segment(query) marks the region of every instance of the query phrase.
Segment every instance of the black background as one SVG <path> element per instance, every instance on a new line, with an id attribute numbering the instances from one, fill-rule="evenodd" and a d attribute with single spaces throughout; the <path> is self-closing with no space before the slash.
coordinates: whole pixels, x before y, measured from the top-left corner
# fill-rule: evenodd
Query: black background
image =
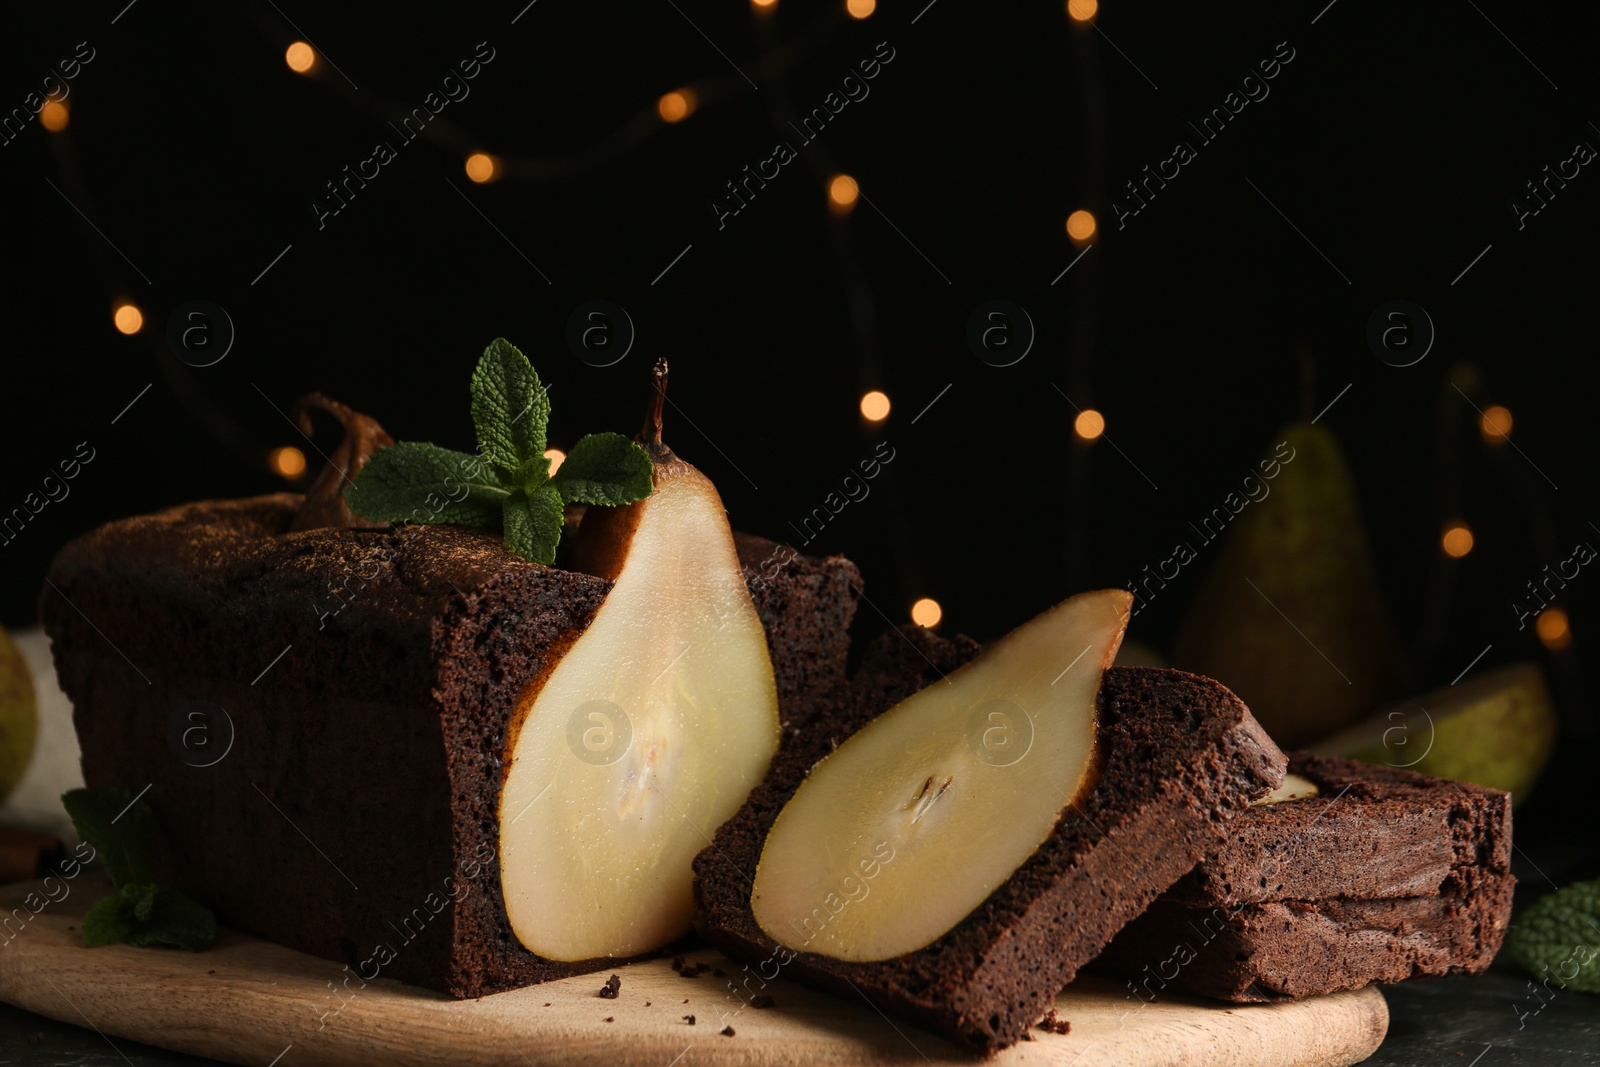
<path id="1" fill-rule="evenodd" d="M 1 107 L 14 107 L 82 40 L 96 51 L 72 83 L 70 129 L 49 135 L 35 122 L 2 149 L 5 460 L 0 511 L 14 508 L 85 439 L 97 458 L 4 549 L 0 603 L 7 626 L 30 625 L 47 561 L 66 539 L 113 518 L 187 501 L 283 489 L 264 457 L 280 444 L 309 448 L 280 412 L 299 394 L 319 389 L 379 418 L 396 437 L 471 447 L 466 380 L 483 345 L 502 334 L 523 348 L 553 390 L 552 444 L 638 425 L 651 357 L 673 361 L 669 442 L 718 484 L 736 527 L 782 539 L 880 439 L 896 454 L 868 500 L 848 506 L 806 550 L 848 553 L 866 573 L 865 633 L 902 621 L 918 595 L 940 600 L 947 629 L 991 638 L 1076 590 L 1127 584 L 1235 487 L 1288 421 L 1320 410 L 1351 458 L 1389 607 L 1408 636 L 1432 614 L 1448 622 L 1436 649 L 1415 664 L 1418 685 L 1448 682 L 1486 647 L 1481 668 L 1526 657 L 1546 660 L 1570 724 L 1583 719 L 1592 575 L 1566 590 L 1576 642 L 1552 658 L 1509 607 L 1526 582 L 1596 532 L 1591 315 L 1600 179 L 1589 166 L 1520 231 L 1510 201 L 1581 139 L 1596 146 L 1596 18 L 1573 5 L 1307 3 L 1171 5 L 1106 3 L 1093 30 L 1072 24 L 1059 4 L 894 3 L 857 22 L 836 5 L 783 0 L 770 20 L 737 3 L 367 5 L 114 3 L 22 10 L 0 40 Z M 1109 200 L 1250 72 L 1286 40 L 1295 59 L 1121 231 Z M 585 365 L 564 342 L 573 308 L 598 297 L 626 307 L 639 333 L 629 357 L 604 370 Z M 1439 336 L 1427 358 L 1406 369 L 1381 363 L 1363 339 L 1373 309 L 1399 297 L 1426 307 Z M 1038 331 L 1031 353 L 1014 367 L 986 366 L 965 344 L 968 315 L 994 297 L 1025 306 Z M 166 317 L 192 298 L 226 307 L 238 337 L 222 363 L 192 369 L 165 347 Z M 810 147 L 781 127 L 886 41 L 896 56 Z M 385 124 L 421 102 L 483 40 L 496 56 L 416 142 L 402 146 Z M 783 138 L 802 155 L 720 230 L 709 202 Z M 1201 560 L 1142 612 L 1130 637 L 1165 650 L 1208 561 Z M 399 155 L 320 230 L 310 203 L 384 139 Z M 1519 451 L 1482 442 L 1473 406 L 1510 407 Z M 826 210 L 826 178 L 848 171 L 870 201 L 839 221 Z M 1478 546 L 1460 563 L 1441 564 L 1440 523 L 1455 514 L 1471 524 Z M 1072 403 L 1103 410 L 1114 446 L 1073 442 Z M 676 126 L 652 119 L 659 94 L 694 85 L 701 107 Z M 1079 206 L 1100 218 L 1099 241 L 1080 261 L 1062 223 Z M 506 179 L 473 186 L 461 163 L 480 148 L 507 159 Z M 288 70 L 283 50 L 308 33 L 324 57 L 312 78 Z M 869 386 L 894 399 L 887 423 L 864 427 L 855 404 Z M 145 309 L 145 333 L 123 338 L 110 324 L 119 297 Z M 1315 361 L 1314 387 L 1303 399 L 1301 353 Z"/>

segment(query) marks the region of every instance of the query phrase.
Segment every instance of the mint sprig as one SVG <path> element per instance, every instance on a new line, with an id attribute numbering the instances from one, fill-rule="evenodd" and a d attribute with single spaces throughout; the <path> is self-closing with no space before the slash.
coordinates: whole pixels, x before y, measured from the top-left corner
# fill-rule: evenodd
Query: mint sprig
<path id="1" fill-rule="evenodd" d="M 1541 898 L 1525 911 L 1508 935 L 1505 946 L 1512 958 L 1531 974 L 1540 979 L 1554 978 L 1561 987 L 1600 994 L 1600 879 L 1567 886 Z"/>
<path id="2" fill-rule="evenodd" d="M 646 451 L 618 433 L 591 434 L 579 440 L 553 477 L 544 453 L 550 409 L 548 393 L 525 356 L 505 339 L 495 339 L 484 351 L 471 378 L 471 408 L 481 456 L 416 442 L 400 442 L 373 454 L 343 495 L 352 512 L 366 520 L 466 525 L 501 529 L 508 550 L 546 566 L 554 561 L 566 502 L 619 506 L 648 496 L 653 486 L 653 466 Z"/>
<path id="3" fill-rule="evenodd" d="M 156 886 L 151 844 L 154 822 L 151 807 L 126 789 L 78 789 L 65 793 L 61 799 L 80 837 L 95 849 L 117 891 L 94 904 L 84 916 L 83 931 L 87 948 L 118 943 L 137 945 L 172 945 L 199 952 L 215 941 L 216 920 L 208 909 L 176 890 Z"/>

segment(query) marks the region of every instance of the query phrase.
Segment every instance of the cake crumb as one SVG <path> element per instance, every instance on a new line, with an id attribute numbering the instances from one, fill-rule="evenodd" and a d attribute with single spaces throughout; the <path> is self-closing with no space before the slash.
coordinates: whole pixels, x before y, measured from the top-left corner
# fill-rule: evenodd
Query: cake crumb
<path id="1" fill-rule="evenodd" d="M 547 1008 L 552 1006 L 551 1002 L 546 1002 L 543 1006 Z"/>
<path id="2" fill-rule="evenodd" d="M 712 968 L 712 974 L 717 977 L 726 977 L 725 972 L 720 968 Z"/>
<path id="3" fill-rule="evenodd" d="M 651 1002 L 647 1000 L 644 1005 L 644 1006 L 648 1007 L 651 1006 Z"/>
<path id="4" fill-rule="evenodd" d="M 1071 1022 L 1060 1018 L 1052 1007 L 1036 1025 L 1038 1029 L 1060 1035 L 1065 1035 L 1069 1033 L 1071 1028 Z"/>
<path id="5" fill-rule="evenodd" d="M 750 1007 L 757 1009 L 766 1009 L 775 1006 L 775 1001 L 770 995 L 764 994 L 757 994 L 750 1000 Z"/>
<path id="6" fill-rule="evenodd" d="M 614 1017 L 605 1017 L 604 1022 L 609 1023 L 614 1023 Z"/>
<path id="7" fill-rule="evenodd" d="M 617 999 L 619 994 L 621 983 L 620 977 L 616 974 L 612 974 L 597 994 L 600 998 L 609 999 Z"/>
<path id="8" fill-rule="evenodd" d="M 725 1027 L 719 1032 L 722 1036 L 731 1037 L 735 1036 L 735 1029 L 730 1025 Z"/>
<path id="9" fill-rule="evenodd" d="M 683 1015 L 682 1017 L 690 1027 L 696 1025 L 696 1018 L 694 1014 Z"/>
<path id="10" fill-rule="evenodd" d="M 674 972 L 681 972 L 685 964 L 685 959 L 682 955 L 673 957 L 671 963 L 671 967 Z"/>
<path id="11" fill-rule="evenodd" d="M 1022 1040 L 1029 1041 L 1035 1041 L 1036 1039 L 1031 1032 L 1024 1032 L 1022 1036 Z"/>

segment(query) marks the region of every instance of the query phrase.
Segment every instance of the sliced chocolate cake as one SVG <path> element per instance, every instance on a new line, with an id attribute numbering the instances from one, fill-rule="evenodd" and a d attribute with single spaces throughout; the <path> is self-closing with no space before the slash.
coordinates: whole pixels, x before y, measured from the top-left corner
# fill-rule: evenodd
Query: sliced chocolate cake
<path id="1" fill-rule="evenodd" d="M 456 526 L 292 529 L 302 498 L 281 494 L 245 500 L 198 503 L 110 524 L 69 544 L 53 563 L 40 605 L 63 689 L 73 700 L 87 783 L 139 792 L 154 810 L 165 837 L 164 882 L 193 892 L 227 925 L 347 964 L 364 981 L 381 975 L 471 997 L 611 965 L 610 958 L 545 958 L 524 948 L 508 919 L 501 883 L 502 820 L 499 805 L 518 710 L 592 624 L 614 585 L 598 577 L 529 562 L 507 550 L 498 534 Z M 860 577 L 848 560 L 805 558 L 760 538 L 739 537 L 737 558 L 767 641 L 779 715 L 786 723 L 810 719 L 838 697 Z M 584 744 L 599 727 L 574 719 Z M 662 751 L 652 744 L 639 757 L 655 761 Z"/>
<path id="2" fill-rule="evenodd" d="M 1236 1003 L 1293 999 L 1415 977 L 1480 973 L 1488 967 L 1508 930 L 1514 879 L 1510 873 L 1511 809 L 1509 794 L 1400 769 L 1299 753 L 1290 757 L 1289 799 L 1256 805 L 1230 825 L 1227 842 L 1118 935 L 1094 966 L 1124 976 L 1142 1000 L 1170 987 Z"/>
<path id="3" fill-rule="evenodd" d="M 1017 659 L 1028 629 L 1073 606 L 1075 598 L 983 651 L 966 638 L 947 640 L 912 626 L 882 637 L 869 648 L 853 680 L 851 699 L 806 738 L 780 753 L 768 778 L 695 861 L 696 927 L 713 944 L 747 964 L 743 986 L 753 994 L 778 975 L 806 981 L 920 1024 L 970 1051 L 988 1053 L 1018 1041 L 1083 965 L 1159 894 L 1223 841 L 1230 819 L 1280 782 L 1285 759 L 1238 699 L 1217 682 L 1174 670 L 1108 667 L 1121 632 L 1090 661 L 1083 637 L 1042 644 L 1052 661 L 1035 678 L 1047 691 L 1077 670 L 1094 746 L 1076 790 L 1042 791 L 1014 776 L 1032 754 L 1042 770 L 1061 763 L 1044 713 L 993 699 L 963 711 L 986 660 L 1006 679 L 1029 673 Z M 838 805 L 838 824 L 801 841 L 824 867 L 844 856 L 847 873 L 798 921 L 780 922 L 789 888 L 774 876 L 796 868 L 780 837 L 796 838 L 804 790 L 833 789 L 823 772 L 848 751 L 859 752 L 919 701 L 906 749 L 929 749 L 953 771 L 929 774 L 919 787 L 897 769 L 878 778 L 850 764 L 850 773 L 882 807 L 858 821 L 847 804 Z M 1046 812 L 1044 839 L 1014 867 L 996 873 L 994 887 L 968 908 L 964 898 L 945 900 L 971 873 L 937 834 L 973 812 L 978 836 L 1004 837 L 1010 821 L 1036 809 Z M 960 742 L 940 739 L 945 690 L 970 725 L 965 737 L 975 748 L 993 740 L 1002 754 L 978 755 L 996 774 L 969 762 Z M 884 837 L 874 846 L 857 821 Z"/>

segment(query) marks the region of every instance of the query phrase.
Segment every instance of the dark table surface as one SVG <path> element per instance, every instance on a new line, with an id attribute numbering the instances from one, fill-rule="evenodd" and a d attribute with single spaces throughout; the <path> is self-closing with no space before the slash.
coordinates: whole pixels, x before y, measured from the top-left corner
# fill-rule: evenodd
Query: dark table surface
<path id="1" fill-rule="evenodd" d="M 1383 988 L 1392 1013 L 1388 1038 L 1366 1064 L 1382 1067 L 1571 1067 L 1600 1064 L 1600 995 L 1545 990 L 1542 1010 L 1522 974 L 1500 965 L 1481 977 L 1422 980 Z M 0 1064 L 106 1067 L 210 1064 L 214 1062 L 100 1035 L 91 1029 L 65 1024 L 0 1003 Z M 287 1057 L 281 1067 L 295 1067 Z"/>

